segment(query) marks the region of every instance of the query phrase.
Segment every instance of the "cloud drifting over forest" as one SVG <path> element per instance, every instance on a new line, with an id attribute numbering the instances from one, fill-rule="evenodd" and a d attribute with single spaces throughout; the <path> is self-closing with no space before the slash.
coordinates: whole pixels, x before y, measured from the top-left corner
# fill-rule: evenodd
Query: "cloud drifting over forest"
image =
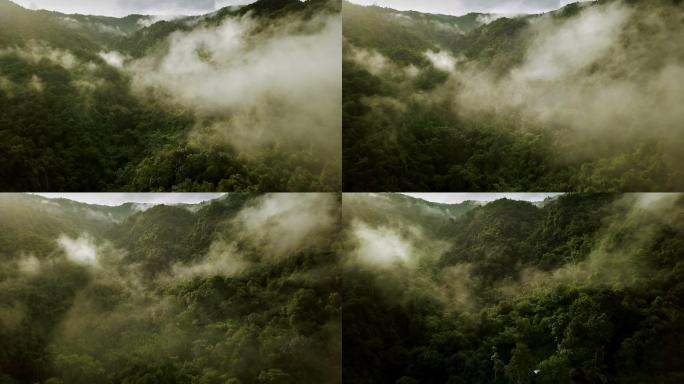
<path id="1" fill-rule="evenodd" d="M 468 218 L 455 219 L 451 224 L 436 224 L 443 221 L 425 222 L 424 218 L 415 215 L 400 217 L 388 210 L 390 202 L 383 193 L 345 197 L 345 266 L 378 271 L 376 279 L 390 299 L 399 302 L 412 295 L 426 295 L 440 302 L 448 309 L 458 311 L 477 310 L 478 290 L 492 289 L 502 295 L 518 297 L 564 285 L 587 286 L 635 287 L 647 278 L 662 272 L 646 265 L 644 252 L 652 248 L 665 227 L 679 225 L 681 212 L 681 194 L 673 193 L 623 194 L 607 206 L 599 229 L 595 232 L 591 247 L 581 259 L 572 261 L 570 255 L 564 255 L 568 261 L 548 270 L 526 265 L 510 265 L 510 271 L 493 281 L 486 282 L 478 269 L 490 262 L 487 258 L 496 257 L 498 245 L 494 244 L 476 259 L 445 262 L 444 256 L 464 246 L 445 234 L 464 229 L 458 223 Z M 426 231 L 443 226 L 437 236 Z M 480 207 L 474 217 L 481 217 L 484 207 Z M 529 232 L 530 240 L 535 235 Z M 466 239 L 475 242 L 480 240 Z"/>
<path id="2" fill-rule="evenodd" d="M 532 21 L 528 32 L 533 36 L 522 63 L 502 76 L 474 65 L 454 75 L 457 80 L 457 105 L 475 115 L 491 111 L 509 115 L 520 113 L 523 119 L 532 122 L 540 122 L 549 127 L 571 127 L 575 140 L 588 139 L 608 135 L 615 139 L 636 134 L 642 137 L 681 137 L 684 112 L 680 107 L 684 102 L 684 50 L 672 42 L 681 40 L 684 36 L 684 30 L 674 15 L 665 14 L 666 10 L 644 10 L 640 12 L 619 2 L 585 9 L 578 17 L 558 20 L 548 15 Z"/>
<path id="3" fill-rule="evenodd" d="M 580 5 L 577 14 L 569 16 L 550 14 L 527 18 L 511 44 L 521 44 L 512 51 L 503 53 L 506 64 L 498 63 L 499 56 L 469 59 L 463 54 L 445 49 L 424 52 L 424 56 L 433 68 L 448 74 L 446 85 L 437 87 L 429 92 L 413 92 L 412 82 L 416 75 L 416 66 L 402 66 L 376 51 L 349 45 L 349 58 L 371 73 L 392 80 L 403 93 L 391 103 L 384 97 L 369 97 L 361 101 L 371 106 L 383 101 L 383 105 L 401 111 L 408 103 L 424 104 L 450 102 L 452 112 L 467 121 L 504 121 L 516 127 L 548 130 L 555 139 L 554 153 L 571 160 L 596 157 L 619 151 L 632 151 L 641 143 L 655 141 L 662 143 L 664 160 L 670 164 L 683 144 L 684 98 L 684 49 L 677 42 L 684 39 L 684 28 L 681 24 L 681 8 L 666 4 L 629 4 L 617 2 Z M 517 50 L 521 52 L 519 61 L 510 59 Z"/>
<path id="4" fill-rule="evenodd" d="M 328 245 L 333 232 L 337 228 L 339 204 L 334 194 L 319 193 L 305 194 L 289 194 L 279 193 L 267 195 L 257 200 L 257 204 L 242 210 L 234 221 L 234 228 L 240 231 L 242 238 L 248 239 L 265 250 L 269 254 L 280 257 L 302 249 Z"/>
<path id="5" fill-rule="evenodd" d="M 80 64 L 79 60 L 69 51 L 50 47 L 47 43 L 30 39 L 24 47 L 12 47 L 0 49 L 0 57 L 5 56 L 13 55 L 31 64 L 37 64 L 44 60 L 68 70 L 73 70 Z"/>
<path id="6" fill-rule="evenodd" d="M 339 15 L 320 14 L 306 20 L 293 16 L 265 26 L 250 16 L 226 19 L 218 26 L 200 27 L 188 32 L 176 32 L 169 37 L 167 49 L 127 63 L 125 69 L 132 74 L 134 88 L 142 95 L 152 90 L 157 97 L 162 97 L 196 111 L 201 121 L 196 128 L 192 140 L 198 146 L 228 143 L 236 149 L 248 152 L 265 144 L 298 145 L 309 142 L 318 151 L 329 153 L 339 146 L 340 139 L 341 99 L 341 20 Z M 102 56 L 113 60 L 119 57 L 112 53 L 106 53 Z"/>
<path id="7" fill-rule="evenodd" d="M 275 193 L 256 197 L 239 211 L 227 225 L 227 234 L 221 234 L 213 241 L 208 250 L 202 257 L 189 263 L 174 263 L 168 274 L 163 275 L 164 279 L 183 279 L 195 276 L 233 276 L 261 263 L 276 263 L 301 252 L 309 252 L 327 248 L 339 227 L 339 214 L 340 204 L 335 195 L 328 193 L 311 193 L 307 194 L 285 193 Z M 249 252 L 257 252 L 258 258 L 251 257 Z"/>

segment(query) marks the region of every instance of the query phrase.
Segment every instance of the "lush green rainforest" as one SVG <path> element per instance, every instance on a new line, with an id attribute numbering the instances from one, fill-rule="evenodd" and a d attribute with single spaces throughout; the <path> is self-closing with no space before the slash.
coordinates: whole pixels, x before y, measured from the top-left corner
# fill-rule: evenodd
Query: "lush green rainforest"
<path id="1" fill-rule="evenodd" d="M 329 31 L 339 24 L 339 1 L 261 0 L 242 8 L 228 7 L 208 15 L 161 20 L 151 16 L 133 15 L 123 18 L 75 15 L 24 9 L 7 0 L 0 0 L 0 191 L 331 191 L 340 189 L 339 114 L 317 106 L 321 113 L 306 120 L 293 118 L 310 106 L 301 102 L 305 95 L 290 84 L 287 76 L 298 77 L 297 73 L 281 67 L 339 46 L 339 35 L 335 40 Z M 300 79 L 305 92 L 330 94 L 325 103 L 339 105 L 340 84 L 311 85 Z M 339 80 L 339 62 L 335 67 L 323 64 L 318 73 Z M 234 44 L 221 44 L 222 39 Z"/>
<path id="2" fill-rule="evenodd" d="M 144 384 L 154 383 L 251 384 L 339 383 L 341 379 L 340 281 L 336 270 L 335 239 L 339 229 L 339 197 L 326 194 L 261 195 L 231 194 L 211 202 L 193 205 L 149 205 L 129 204 L 117 207 L 98 206 L 26 195 L 0 195 L 0 383 L 89 384 L 95 383 Z"/>
<path id="3" fill-rule="evenodd" d="M 601 1 L 572 4 L 548 14 L 504 17 L 485 14 L 469 14 L 461 17 L 398 11 L 392 9 L 343 3 L 343 167 L 345 191 L 616 191 L 680 191 L 684 187 L 681 167 L 683 138 L 681 105 L 684 99 L 684 49 L 674 42 L 684 37 L 681 21 L 684 9 L 680 1 Z"/>
<path id="4" fill-rule="evenodd" d="M 684 338 L 684 200 L 680 194 L 568 194 L 535 203 L 503 199 L 488 203 L 439 204 L 396 194 L 345 194 L 342 199 L 332 194 L 230 194 L 214 201 L 192 205 L 158 205 L 128 204 L 117 207 L 96 206 L 28 195 L 0 196 L 0 383 L 11 383 L 353 383 L 680 383 L 684 375 L 680 349 Z"/>
<path id="5" fill-rule="evenodd" d="M 450 205 L 431 203 L 401 195 L 380 194 L 376 195 L 345 195 L 343 201 L 345 241 L 343 321 L 343 383 L 381 383 L 512 383 L 680 383 L 684 378 L 684 360 L 680 351 L 684 341 L 684 197 L 675 194 L 629 195 L 584 194 L 565 195 L 536 204 L 503 199 L 485 205 L 474 202 Z"/>

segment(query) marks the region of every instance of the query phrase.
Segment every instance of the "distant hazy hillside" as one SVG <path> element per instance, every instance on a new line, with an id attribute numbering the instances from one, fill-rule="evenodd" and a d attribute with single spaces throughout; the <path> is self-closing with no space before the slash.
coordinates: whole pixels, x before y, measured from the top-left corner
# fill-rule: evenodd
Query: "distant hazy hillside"
<path id="1" fill-rule="evenodd" d="M 479 20 L 483 20 L 489 15 L 483 14 L 470 14 L 463 16 L 457 16 L 426 14 L 412 11 L 399 11 L 375 6 L 367 7 L 343 2 L 343 22 L 344 36 L 347 41 L 355 46 L 375 49 L 395 61 L 406 64 L 428 64 L 422 52 L 431 49 L 437 49 L 441 45 L 451 44 L 455 39 L 462 39 L 464 35 L 480 25 Z"/>
<path id="2" fill-rule="evenodd" d="M 446 223 L 461 217 L 470 210 L 482 204 L 481 202 L 469 201 L 458 204 L 443 204 L 431 202 L 401 194 L 389 194 L 380 193 L 376 194 L 348 194 L 343 196 L 345 203 L 345 213 L 350 217 L 364 217 L 370 221 L 385 220 L 388 216 L 393 217 L 398 215 L 411 220 L 420 220 L 433 221 L 430 225 L 438 225 Z"/>
<path id="3" fill-rule="evenodd" d="M 85 44 L 90 49 L 119 47 L 123 52 L 134 54 L 143 41 L 149 45 L 159 44 L 170 34 L 177 31 L 187 31 L 209 25 L 218 25 L 227 18 L 240 17 L 247 15 L 262 17 L 276 18 L 299 13 L 313 14 L 325 10 L 332 12 L 339 9 L 335 2 L 320 0 L 304 2 L 297 0 L 259 0 L 244 6 L 229 6 L 210 14 L 199 16 L 184 16 L 164 18 L 153 15 L 131 15 L 121 18 L 92 15 L 66 14 L 58 12 L 41 10 L 37 11 L 25 9 L 9 0 L 0 0 L 0 43 L 9 45 L 14 44 L 22 44 L 31 39 L 39 39 L 56 48 L 74 49 L 73 44 Z"/>
<path id="4" fill-rule="evenodd" d="M 118 47 L 121 51 L 129 53 L 134 57 L 139 57 L 145 54 L 148 50 L 153 48 L 174 32 L 191 30 L 204 27 L 220 25 L 225 20 L 229 18 L 241 17 L 248 15 L 273 19 L 283 18 L 289 15 L 306 14 L 311 15 L 321 12 L 339 12 L 338 1 L 318 0 L 304 2 L 297 0 L 260 0 L 244 6 L 232 6 L 224 8 L 208 15 L 177 18 L 166 21 L 161 21 L 151 24 L 149 28 L 139 29 L 133 34 L 118 43 Z"/>

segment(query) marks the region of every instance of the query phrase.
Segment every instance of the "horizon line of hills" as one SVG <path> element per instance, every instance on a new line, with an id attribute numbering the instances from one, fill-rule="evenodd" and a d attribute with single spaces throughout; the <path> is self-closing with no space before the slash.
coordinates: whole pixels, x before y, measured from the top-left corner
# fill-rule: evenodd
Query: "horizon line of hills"
<path id="1" fill-rule="evenodd" d="M 316 4 L 329 4 L 331 0 L 256 0 L 250 4 L 229 5 L 201 14 L 183 14 L 163 16 L 151 13 L 133 13 L 123 16 L 118 16 L 78 13 L 68 13 L 56 10 L 27 8 L 10 0 L 0 0 L 0 8 L 8 11 L 12 8 L 34 13 L 55 16 L 79 16 L 84 18 L 80 21 L 110 22 L 114 20 L 119 21 L 109 24 L 125 34 L 131 34 L 141 29 L 148 28 L 157 23 L 167 23 L 176 21 L 180 19 L 189 19 L 213 17 L 223 17 L 227 15 L 242 16 L 250 12 L 259 16 L 276 16 L 280 13 L 289 12 L 306 7 L 303 3 Z M 387 6 L 358 4 L 352 1 L 341 0 L 341 4 L 347 4 L 352 6 L 372 9 L 375 8 L 399 14 L 412 15 L 432 15 L 444 20 L 450 20 L 462 28 L 464 33 L 486 23 L 477 21 L 478 17 L 487 16 L 501 16 L 501 18 L 513 18 L 534 16 L 548 13 L 565 12 L 574 12 L 578 6 L 589 5 L 593 3 L 604 3 L 618 0 L 580 0 L 562 6 L 555 10 L 536 13 L 522 13 L 512 14 L 472 11 L 460 15 L 428 12 L 413 10 L 400 10 Z M 141 22 L 147 18 L 156 18 L 161 17 L 162 19 L 154 20 L 149 24 Z"/>
<path id="2" fill-rule="evenodd" d="M 363 193 L 343 194 L 341 200 L 335 198 L 335 193 L 290 194 L 272 193 L 228 193 L 217 198 L 197 203 L 144 203 L 128 202 L 117 205 L 104 205 L 75 201 L 68 198 L 50 198 L 33 194 L 7 193 L 0 195 L 0 216 L 6 219 L 0 223 L 4 227 L 2 244 L 11 244 L 13 237 L 22 238 L 26 236 L 16 236 L 15 230 L 41 231 L 46 230 L 56 239 L 61 232 L 73 234 L 73 230 L 87 232 L 91 229 L 98 233 L 109 226 L 129 226 L 133 223 L 142 229 L 139 223 L 151 218 L 168 230 L 179 222 L 171 217 L 180 215 L 185 218 L 230 214 L 234 215 L 245 207 L 250 207 L 274 197 L 305 201 L 310 198 L 339 200 L 335 209 L 343 212 L 342 217 L 348 226 L 350 217 L 378 226 L 397 220 L 400 225 L 418 224 L 429 231 L 435 230 L 440 231 L 454 223 L 461 225 L 470 220 L 514 220 L 510 223 L 497 225 L 509 226 L 518 220 L 540 219 L 543 212 L 577 215 L 581 219 L 584 210 L 591 209 L 598 215 L 620 199 L 640 200 L 679 199 L 682 204 L 682 193 L 663 194 L 615 193 L 567 193 L 549 197 L 541 201 L 530 201 L 505 198 L 490 201 L 468 200 L 457 203 L 445 203 L 429 201 L 399 193 Z M 182 227 L 189 231 L 195 231 L 194 225 L 189 224 Z M 280 219 L 276 206 L 276 213 L 270 212 L 276 221 Z M 288 207 L 281 215 L 289 214 L 295 211 Z M 36 225 L 43 220 L 48 220 L 52 224 Z M 172 231 L 177 234 L 182 233 L 183 229 L 177 228 Z M 67 225 L 67 231 L 60 230 L 60 225 Z M 516 212 L 526 212 L 517 218 Z M 650 203 L 641 205 L 646 209 Z M 149 230 L 158 230 L 153 225 Z M 448 235 L 445 231 L 440 236 Z"/>
<path id="3" fill-rule="evenodd" d="M 333 2 L 329 0 L 257 0 L 252 3 L 241 5 L 229 5 L 207 13 L 194 15 L 176 15 L 146 23 L 142 20 L 158 17 L 167 17 L 153 14 L 143 14 L 135 13 L 124 16 L 114 16 L 74 13 L 66 13 L 54 10 L 26 8 L 9 0 L 0 0 L 0 20 L 11 28 L 13 23 L 19 25 L 23 24 L 23 32 L 29 32 L 27 22 L 35 22 L 39 20 L 21 20 L 32 14 L 44 17 L 41 21 L 53 24 L 76 16 L 75 21 L 85 23 L 79 26 L 98 43 L 111 44 L 117 39 L 122 39 L 128 36 L 141 34 L 144 29 L 150 30 L 156 40 L 169 35 L 172 31 L 185 29 L 180 25 L 187 20 L 205 20 L 215 23 L 226 17 L 233 16 L 243 16 L 249 14 L 259 17 L 278 17 L 288 13 L 300 11 L 308 7 L 325 7 Z M 430 15 L 442 20 L 448 20 L 462 28 L 464 33 L 476 28 L 485 24 L 478 21 L 478 17 L 497 15 L 496 13 L 480 12 L 469 12 L 463 15 L 454 15 L 423 12 L 411 10 L 398 10 L 388 7 L 373 5 L 360 5 L 344 0 L 340 4 L 371 9 L 375 8 L 399 14 L 412 15 Z M 546 13 L 558 12 L 564 9 L 572 9 L 583 2 L 579 1 Z M 97 23 L 113 28 L 108 30 L 98 29 Z M 119 42 L 113 46 L 119 48 L 125 48 L 126 42 Z M 537 14 L 525 14 L 515 15 L 514 18 L 532 16 Z M 55 25 L 42 26 L 43 30 L 54 28 Z M 75 31 L 67 29 L 62 31 L 70 34 Z M 3 18 L 3 13 L 13 17 L 9 18 Z M 0 35 L 0 45 L 5 37 Z M 49 34 L 39 37 L 48 38 Z M 18 11 L 22 14 L 11 14 Z"/>
<path id="4" fill-rule="evenodd" d="M 169 18 L 182 17 L 198 17 L 210 15 L 221 12 L 231 12 L 239 9 L 245 13 L 250 10 L 242 10 L 246 8 L 259 11 L 266 9 L 272 9 L 283 8 L 299 3 L 310 2 L 325 2 L 328 0 L 256 0 L 251 3 L 245 4 L 227 5 L 205 13 L 193 14 L 188 14 L 168 15 Z M 393 8 L 389 6 L 375 5 L 377 4 L 367 5 L 359 4 L 353 1 L 341 0 L 342 4 L 346 3 L 369 8 L 379 8 L 406 14 L 428 14 L 440 16 L 460 18 L 471 17 L 479 15 L 503 15 L 520 16 L 554 12 L 569 6 L 574 6 L 575 3 L 594 2 L 599 0 L 581 0 L 561 6 L 557 9 L 544 12 L 507 14 L 503 13 L 471 11 L 461 14 L 453 14 L 428 12 L 410 9 L 401 10 Z M 138 18 L 151 17 L 168 17 L 153 13 L 132 13 L 122 16 L 102 15 L 104 14 L 69 13 L 61 11 L 41 8 L 28 8 L 17 3 L 11 0 L 2 0 L 2 2 L 9 3 L 24 10 L 68 16 L 78 15 L 106 19 L 125 19 L 132 18 L 137 24 Z M 167 21 L 169 20 L 160 20 L 157 22 Z"/>
<path id="5" fill-rule="evenodd" d="M 191 26 L 184 23 L 190 21 L 203 21 L 210 25 L 216 25 L 222 20 L 228 17 L 241 17 L 249 14 L 254 17 L 276 18 L 292 13 L 305 11 L 312 13 L 323 8 L 329 7 L 335 2 L 330 0 L 308 0 L 304 2 L 297 0 L 257 0 L 250 4 L 226 6 L 206 14 L 194 15 L 178 15 L 167 19 L 153 20 L 159 15 L 149 14 L 130 14 L 122 17 L 61 12 L 43 9 L 28 9 L 9 0 L 0 0 L 0 45 L 12 42 L 2 32 L 15 33 L 14 39 L 20 38 L 19 33 L 25 33 L 20 39 L 40 38 L 52 43 L 58 41 L 52 41 L 50 34 L 41 32 L 55 32 L 54 29 L 71 36 L 61 41 L 66 42 L 91 39 L 95 42 L 127 51 L 125 41 L 116 42 L 127 37 L 141 39 L 141 34 L 150 33 L 156 41 L 175 31 L 188 31 Z M 32 25 L 41 23 L 38 34 L 33 37 Z M 153 18 L 152 23 L 146 23 L 142 20 Z M 81 23 L 70 27 L 69 22 Z M 102 26 L 110 28 L 99 28 Z"/>
<path id="6" fill-rule="evenodd" d="M 178 206 L 203 206 L 214 201 L 218 201 L 229 198 L 231 195 L 250 194 L 241 192 L 226 192 L 223 196 L 196 203 L 177 202 L 164 202 L 160 203 L 148 202 L 125 202 L 115 205 L 91 203 L 71 199 L 68 197 L 47 197 L 34 193 L 10 193 L 8 194 L 31 196 L 38 199 L 53 200 L 58 202 L 63 201 L 75 205 L 82 205 L 108 208 L 137 207 L 152 207 L 157 205 Z M 428 205 L 443 206 L 482 206 L 499 200 L 520 201 L 525 202 L 540 207 L 558 198 L 561 195 L 545 197 L 543 200 L 535 200 L 519 199 L 508 197 L 504 197 L 494 200 L 486 200 L 470 199 L 459 202 L 439 202 L 428 200 L 418 197 L 411 196 L 398 192 L 368 192 L 369 195 L 392 195 L 399 199 L 403 199 L 407 202 L 420 202 Z M 563 193 L 564 194 L 578 194 L 573 192 Z M 256 194 L 269 194 L 269 192 L 264 192 Z M 322 193 L 335 193 L 333 192 L 319 192 Z M 292 195 L 297 193 L 288 193 Z"/>

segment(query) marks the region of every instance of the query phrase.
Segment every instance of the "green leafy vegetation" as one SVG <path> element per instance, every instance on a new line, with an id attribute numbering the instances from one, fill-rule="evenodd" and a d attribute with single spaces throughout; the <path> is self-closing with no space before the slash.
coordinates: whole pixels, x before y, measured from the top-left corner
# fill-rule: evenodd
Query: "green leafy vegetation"
<path id="1" fill-rule="evenodd" d="M 291 53 L 301 57 L 325 49 L 316 39 L 339 18 L 339 5 L 334 1 L 261 0 L 242 8 L 228 7 L 213 14 L 160 21 L 140 14 L 119 18 L 65 14 L 24 9 L 7 0 L 0 0 L 0 180 L 0 190 L 13 191 L 334 191 L 340 189 L 339 115 L 312 103 L 321 113 L 306 120 L 290 117 L 303 115 L 301 99 L 287 94 L 297 89 L 281 84 L 287 76 L 297 76 L 291 69 L 284 71 L 271 58 L 294 43 L 300 51 Z M 245 73 L 238 79 L 238 60 L 250 60 L 246 65 L 269 72 L 269 80 L 263 81 L 263 73 Z M 224 49 L 215 39 L 231 31 L 242 46 Z M 340 71 L 324 65 L 319 71 L 333 77 Z M 302 84 L 310 93 L 319 90 L 314 86 Z M 339 84 L 325 83 L 327 87 L 339 89 Z M 171 63 L 181 55 L 185 63 Z"/>
<path id="2" fill-rule="evenodd" d="M 343 218 L 346 243 L 344 269 L 343 336 L 343 382 L 348 383 L 679 383 L 684 376 L 683 362 L 678 351 L 684 339 L 684 279 L 684 200 L 680 194 L 567 194 L 535 204 L 504 199 L 485 204 L 437 204 L 392 194 L 370 195 L 344 195 Z M 390 214 L 391 210 L 402 211 L 402 215 Z M 448 214 L 456 208 L 461 215 Z"/>
<path id="3" fill-rule="evenodd" d="M 343 167 L 345 191 L 618 191 L 678 191 L 682 189 L 682 157 L 681 102 L 684 91 L 678 84 L 683 84 L 684 50 L 669 43 L 684 36 L 680 18 L 683 11 L 681 1 L 605 1 L 572 4 L 549 14 L 509 17 L 481 14 L 454 16 L 403 12 L 375 6 L 364 7 L 347 2 L 343 3 Z"/>
<path id="4" fill-rule="evenodd" d="M 684 275 L 684 200 L 681 194 L 590 194 L 565 194 L 535 203 L 504 199 L 491 202 L 466 201 L 459 204 L 439 204 L 397 194 L 344 194 L 341 199 L 333 194 L 231 194 L 203 204 L 98 206 L 26 195 L 0 195 L 0 378 L 6 383 L 148 383 L 566 383 L 679 383 L 684 375 L 679 349 L 684 338 Z"/>
<path id="5" fill-rule="evenodd" d="M 98 206 L 33 196 L 5 194 L 0 200 L 0 383 L 151 383 L 254 384 L 335 383 L 341 382 L 340 299 L 334 244 L 338 227 L 339 200 L 335 195 L 323 194 L 265 195 L 233 194 L 197 205 L 150 205 L 126 204 L 118 207 Z"/>

